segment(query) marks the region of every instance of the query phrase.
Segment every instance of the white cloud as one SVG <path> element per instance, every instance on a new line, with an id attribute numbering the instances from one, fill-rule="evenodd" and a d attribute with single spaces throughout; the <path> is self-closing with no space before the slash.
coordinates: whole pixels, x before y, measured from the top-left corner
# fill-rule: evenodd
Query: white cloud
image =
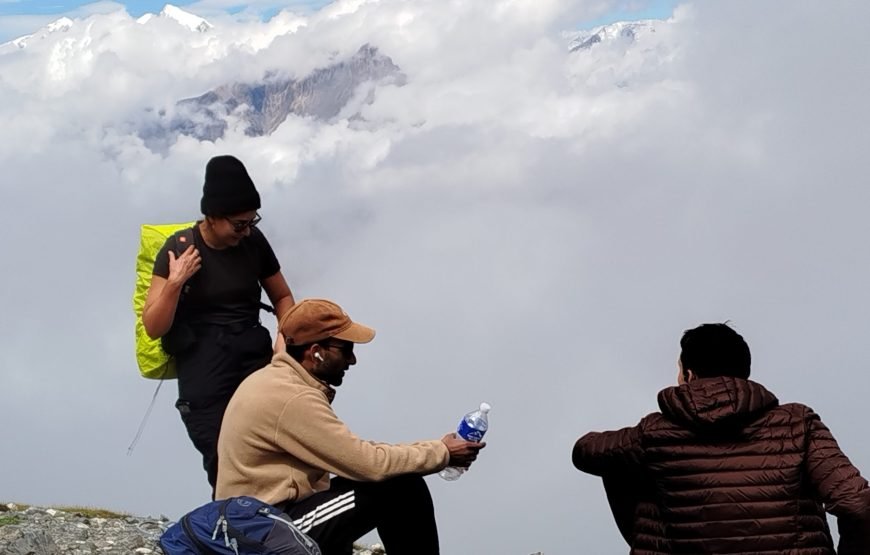
<path id="1" fill-rule="evenodd" d="M 70 29 L 0 53 L 0 163 L 8 244 L 0 294 L 0 371 L 4 385 L 0 402 L 12 419 L 0 432 L 0 443 L 20 446 L 6 464 L 0 492 L 19 501 L 91 504 L 175 516 L 207 497 L 204 477 L 173 408 L 170 382 L 133 458 L 123 456 L 152 391 L 134 370 L 130 300 L 139 223 L 195 218 L 206 159 L 229 151 L 244 160 L 264 197 L 264 227 L 298 296 L 332 296 L 355 317 L 378 328 L 378 340 L 359 351 L 359 362 L 338 394 L 337 410 L 361 436 L 393 441 L 438 437 L 482 399 L 493 403 L 490 443 L 474 470 L 455 485 L 431 480 L 445 553 L 608 553 L 623 550 L 598 483 L 572 470 L 569 455 L 573 441 L 588 429 L 629 425 L 654 408 L 654 392 L 673 381 L 680 332 L 703 321 L 732 319 L 753 348 L 755 376 L 784 398 L 816 407 L 857 465 L 870 468 L 870 451 L 855 413 L 868 386 L 862 342 L 869 267 L 863 255 L 867 229 L 864 155 L 870 74 L 864 68 L 866 7 L 802 4 L 783 11 L 752 2 L 690 3 L 633 43 L 617 41 L 570 53 L 564 33 L 603 9 L 595 2 L 343 0 L 308 16 L 283 12 L 268 22 L 208 16 L 215 28 L 199 34 L 165 19 L 139 24 L 123 11 L 78 17 Z M 351 55 L 365 42 L 380 47 L 408 76 L 407 85 L 378 87 L 371 105 L 355 100 L 363 118 L 320 121 L 292 116 L 270 137 L 246 137 L 240 124 L 214 145 L 183 137 L 162 155 L 147 149 L 133 131 L 149 109 L 159 109 L 223 83 L 259 79 L 269 70 L 297 77 Z M 466 518 L 481 510 L 471 535 Z"/>

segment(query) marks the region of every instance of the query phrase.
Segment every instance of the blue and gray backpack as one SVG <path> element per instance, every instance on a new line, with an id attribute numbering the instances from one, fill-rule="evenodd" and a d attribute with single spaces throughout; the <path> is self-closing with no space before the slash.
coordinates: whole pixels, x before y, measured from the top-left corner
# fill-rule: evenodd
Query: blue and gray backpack
<path id="1" fill-rule="evenodd" d="M 211 502 L 188 513 L 164 532 L 159 543 L 165 555 L 321 555 L 320 549 L 313 540 L 294 526 L 290 517 L 275 507 L 251 497 L 242 496 Z"/>

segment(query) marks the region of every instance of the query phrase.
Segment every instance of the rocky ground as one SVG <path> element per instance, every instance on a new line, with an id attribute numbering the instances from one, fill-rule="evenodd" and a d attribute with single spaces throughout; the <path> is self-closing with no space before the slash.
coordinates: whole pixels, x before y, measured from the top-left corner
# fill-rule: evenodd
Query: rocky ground
<path id="1" fill-rule="evenodd" d="M 91 554 L 114 555 L 163 555 L 157 543 L 158 538 L 172 523 L 165 517 L 156 518 L 121 515 L 88 509 L 60 509 L 21 506 L 13 504 L 0 504 L 0 555 L 87 555 Z M 384 555 L 383 549 L 378 545 L 370 546 L 355 546 L 354 555 Z"/>

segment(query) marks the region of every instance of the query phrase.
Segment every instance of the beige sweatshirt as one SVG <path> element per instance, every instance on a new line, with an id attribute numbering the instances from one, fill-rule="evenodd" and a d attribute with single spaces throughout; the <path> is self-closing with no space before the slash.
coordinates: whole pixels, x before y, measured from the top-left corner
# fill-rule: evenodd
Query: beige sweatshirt
<path id="1" fill-rule="evenodd" d="M 435 440 L 406 444 L 391 444 L 366 441 L 354 435 L 336 415 L 330 404 L 335 392 L 332 388 L 315 378 L 288 354 L 274 355 L 271 364 L 249 376 L 240 386 L 232 398 L 224 415 L 218 446 L 219 461 L 216 498 L 249 495 L 271 504 L 304 499 L 315 493 L 329 489 L 329 473 L 359 481 L 379 481 L 407 473 L 430 474 L 447 467 L 449 453 L 442 441 Z"/>

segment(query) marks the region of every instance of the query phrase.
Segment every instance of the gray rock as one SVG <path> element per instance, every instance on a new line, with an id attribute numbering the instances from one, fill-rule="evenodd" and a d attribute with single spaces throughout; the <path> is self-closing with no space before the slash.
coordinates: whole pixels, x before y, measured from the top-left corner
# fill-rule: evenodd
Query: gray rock
<path id="1" fill-rule="evenodd" d="M 53 538 L 46 531 L 40 530 L 22 530 L 19 537 L 10 544 L 3 552 L 12 555 L 57 555 L 61 553 Z"/>

